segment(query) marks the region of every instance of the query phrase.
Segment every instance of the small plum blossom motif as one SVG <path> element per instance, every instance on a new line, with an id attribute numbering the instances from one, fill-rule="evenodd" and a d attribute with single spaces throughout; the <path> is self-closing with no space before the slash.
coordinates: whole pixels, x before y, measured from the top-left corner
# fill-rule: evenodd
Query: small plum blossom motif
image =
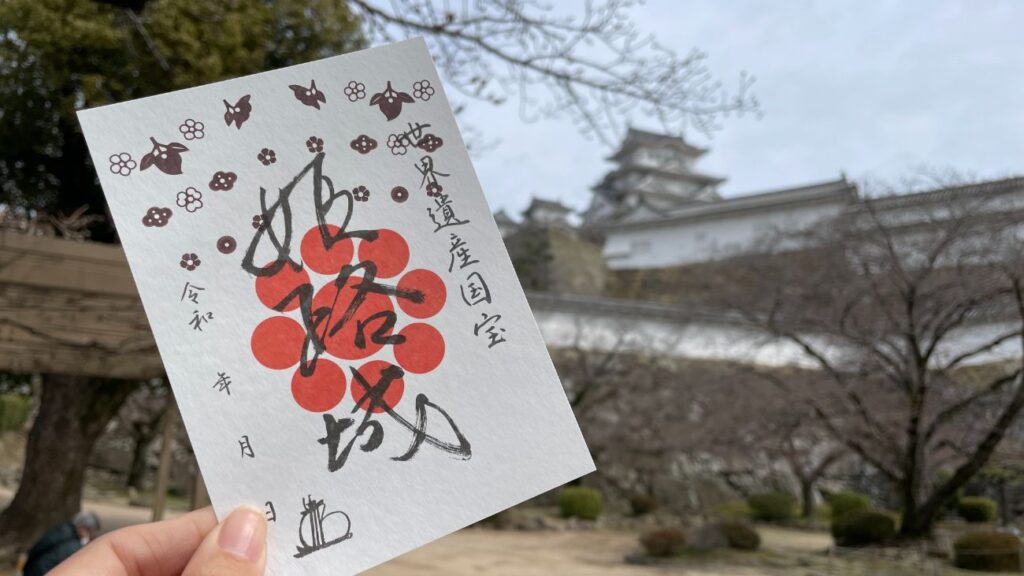
<path id="1" fill-rule="evenodd" d="M 324 147 L 324 142 L 321 138 L 314 136 L 310 136 L 305 143 L 308 151 L 311 153 L 318 153 L 323 151 Z"/>
<path id="2" fill-rule="evenodd" d="M 258 153 L 257 158 L 264 166 L 268 166 L 276 162 L 276 154 L 274 150 L 266 148 L 264 148 Z"/>
<path id="3" fill-rule="evenodd" d="M 398 203 L 404 203 L 408 199 L 409 195 L 408 190 L 404 187 L 400 186 L 396 186 L 391 190 L 391 194 L 392 200 Z"/>
<path id="4" fill-rule="evenodd" d="M 370 191 L 364 186 L 357 186 L 352 190 L 352 194 L 355 201 L 363 202 L 367 201 L 370 195 Z"/>
<path id="5" fill-rule="evenodd" d="M 426 186 L 426 192 L 428 197 L 440 197 L 443 190 L 442 185 L 436 182 L 429 182 Z"/>
<path id="6" fill-rule="evenodd" d="M 413 84 L 413 93 L 414 97 L 423 101 L 428 101 L 435 94 L 435 90 L 428 80 L 424 79 Z"/>
<path id="7" fill-rule="evenodd" d="M 203 207 L 202 197 L 202 193 L 193 187 L 188 187 L 184 190 L 177 193 L 177 205 L 184 208 L 191 213 L 195 212 Z"/>
<path id="8" fill-rule="evenodd" d="M 316 87 L 315 80 L 311 80 L 309 88 L 299 85 L 290 85 L 289 87 L 293 92 L 296 98 L 305 105 L 313 107 L 319 110 L 321 103 L 326 103 L 326 95 Z"/>
<path id="9" fill-rule="evenodd" d="M 399 117 L 404 103 L 414 103 L 415 101 L 408 93 L 396 91 L 389 80 L 385 90 L 374 95 L 368 103 L 372 106 L 377 106 L 389 121 Z"/>
<path id="10" fill-rule="evenodd" d="M 137 164 L 132 158 L 130 154 L 126 152 L 111 155 L 109 159 L 111 173 L 123 176 L 127 176 L 136 168 Z"/>
<path id="11" fill-rule="evenodd" d="M 366 97 L 365 86 L 363 83 L 356 81 L 350 81 L 343 91 L 350 102 L 355 102 Z"/>
<path id="12" fill-rule="evenodd" d="M 143 225 L 147 227 L 162 227 L 167 224 L 172 215 L 172 211 L 170 208 L 152 207 L 147 210 L 146 214 L 142 219 Z"/>
<path id="13" fill-rule="evenodd" d="M 420 139 L 416 144 L 416 147 L 432 153 L 443 146 L 443 139 L 433 134 L 427 134 Z"/>
<path id="14" fill-rule="evenodd" d="M 224 191 L 231 190 L 237 180 L 237 176 L 234 172 L 216 171 L 209 183 L 209 187 L 211 190 Z"/>
<path id="15" fill-rule="evenodd" d="M 205 124 L 190 118 L 184 121 L 179 127 L 179 130 L 186 140 L 201 139 L 205 137 Z"/>
<path id="16" fill-rule="evenodd" d="M 392 134 L 388 136 L 387 145 L 393 155 L 406 155 L 408 148 L 405 141 L 407 141 L 401 134 Z"/>
<path id="17" fill-rule="evenodd" d="M 262 215 L 257 214 L 252 217 L 251 225 L 253 229 L 260 230 L 263 228 L 263 220 Z"/>
<path id="18" fill-rule="evenodd" d="M 377 148 L 377 141 L 365 134 L 362 134 L 350 142 L 350 147 L 361 154 L 367 154 Z"/>
<path id="19" fill-rule="evenodd" d="M 180 266 L 188 271 L 192 271 L 196 269 L 202 263 L 198 256 L 194 253 L 186 253 L 181 256 Z"/>
<path id="20" fill-rule="evenodd" d="M 140 171 L 144 171 L 151 166 L 156 166 L 160 171 L 170 175 L 180 175 L 182 172 L 182 160 L 181 153 L 189 150 L 182 144 L 175 142 L 164 144 L 160 143 L 151 137 L 150 139 L 153 145 L 152 150 L 142 157 L 140 164 Z"/>
<path id="21" fill-rule="evenodd" d="M 230 254 L 234 252 L 237 247 L 237 242 L 232 236 L 226 235 L 218 239 L 217 244 L 217 249 L 223 254 Z"/>
<path id="22" fill-rule="evenodd" d="M 224 115 L 224 119 L 227 126 L 231 126 L 233 122 L 238 130 L 241 128 L 243 123 L 249 119 L 251 113 L 252 107 L 250 103 L 250 99 L 251 95 L 245 95 L 238 100 L 233 106 L 227 100 L 223 100 L 226 110 Z"/>

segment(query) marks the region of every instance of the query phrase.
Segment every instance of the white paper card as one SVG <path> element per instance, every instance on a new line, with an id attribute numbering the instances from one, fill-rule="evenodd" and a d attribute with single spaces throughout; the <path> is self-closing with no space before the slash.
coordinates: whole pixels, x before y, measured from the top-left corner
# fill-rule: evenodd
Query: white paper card
<path id="1" fill-rule="evenodd" d="M 593 464 L 506 253 L 423 40 L 410 41 L 200 87 L 81 112 L 79 118 L 216 511 L 221 518 L 241 503 L 260 506 L 270 518 L 269 574 L 352 575 L 593 470 Z"/>

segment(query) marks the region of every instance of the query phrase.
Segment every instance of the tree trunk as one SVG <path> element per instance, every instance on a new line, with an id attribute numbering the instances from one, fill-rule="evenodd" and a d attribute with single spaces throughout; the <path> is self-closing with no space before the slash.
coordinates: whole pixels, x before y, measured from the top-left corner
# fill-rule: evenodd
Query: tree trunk
<path id="1" fill-rule="evenodd" d="M 800 478 L 801 502 L 802 518 L 807 519 L 813 519 L 815 511 L 814 500 L 814 479 L 810 479 Z"/>
<path id="2" fill-rule="evenodd" d="M 144 488 L 144 482 L 147 470 L 147 463 L 146 458 L 149 447 L 152 443 L 155 437 L 155 433 L 147 433 L 133 436 L 134 445 L 132 453 L 132 459 L 126 483 L 126 488 L 133 488 L 140 491 Z"/>
<path id="3" fill-rule="evenodd" d="M 0 549 L 25 548 L 49 526 L 68 519 L 80 510 L 82 491 L 87 464 L 95 443 L 128 395 L 136 388 L 137 382 L 86 378 L 81 376 L 45 375 L 43 381 L 39 411 L 27 441 L 24 467 L 18 490 L 10 504 L 0 515 Z"/>

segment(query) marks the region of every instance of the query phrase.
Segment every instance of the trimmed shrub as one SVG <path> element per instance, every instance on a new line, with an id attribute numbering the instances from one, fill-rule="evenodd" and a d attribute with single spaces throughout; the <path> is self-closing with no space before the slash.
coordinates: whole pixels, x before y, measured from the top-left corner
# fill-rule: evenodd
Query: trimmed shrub
<path id="1" fill-rule="evenodd" d="M 20 430 L 24 425 L 28 417 L 31 407 L 31 402 L 29 397 L 15 394 L 0 394 L 0 432 Z"/>
<path id="2" fill-rule="evenodd" d="M 686 548 L 686 536 L 684 532 L 677 528 L 660 528 L 644 533 L 640 538 L 640 542 L 649 556 L 662 558 L 675 556 L 681 554 Z"/>
<path id="3" fill-rule="evenodd" d="M 629 502 L 632 513 L 635 516 L 640 516 L 648 514 L 652 512 L 656 509 L 657 505 L 656 499 L 653 496 L 644 494 L 637 494 L 630 497 Z"/>
<path id="4" fill-rule="evenodd" d="M 842 546 L 860 546 L 884 543 L 892 539 L 896 534 L 896 521 L 887 513 L 869 510 L 854 511 L 833 520 L 831 529 L 832 535 L 837 545 Z"/>
<path id="5" fill-rule="evenodd" d="M 1019 572 L 1021 568 L 1020 548 L 1021 540 L 1012 534 L 987 531 L 969 533 L 962 536 L 954 542 L 954 565 L 959 568 L 989 572 Z"/>
<path id="6" fill-rule="evenodd" d="M 869 497 L 861 493 L 852 491 L 843 491 L 832 494 L 827 497 L 827 501 L 830 507 L 832 520 L 839 518 L 851 512 L 855 512 L 872 510 L 873 506 Z"/>
<path id="7" fill-rule="evenodd" d="M 719 518 L 726 520 L 743 520 L 751 518 L 752 514 L 752 510 L 746 500 L 740 499 L 735 499 L 721 502 L 713 506 L 711 510 L 711 514 Z"/>
<path id="8" fill-rule="evenodd" d="M 729 547 L 734 549 L 750 551 L 758 549 L 761 543 L 761 539 L 758 533 L 754 528 L 747 524 L 739 522 L 724 522 L 718 524 L 718 528 L 728 541 Z"/>
<path id="9" fill-rule="evenodd" d="M 998 516 L 998 506 L 996 502 L 991 499 L 983 497 L 961 497 L 957 504 L 957 514 L 966 521 L 970 523 L 976 523 L 995 522 Z"/>
<path id="10" fill-rule="evenodd" d="M 790 494 L 778 492 L 751 495 L 747 500 L 753 519 L 770 522 L 777 522 L 791 519 L 795 517 L 796 499 Z"/>
<path id="11" fill-rule="evenodd" d="M 573 517 L 582 519 L 593 520 L 599 517 L 603 508 L 603 501 L 601 493 L 595 489 L 578 486 L 570 486 L 562 489 L 559 495 L 559 506 L 562 517 L 569 518 Z"/>

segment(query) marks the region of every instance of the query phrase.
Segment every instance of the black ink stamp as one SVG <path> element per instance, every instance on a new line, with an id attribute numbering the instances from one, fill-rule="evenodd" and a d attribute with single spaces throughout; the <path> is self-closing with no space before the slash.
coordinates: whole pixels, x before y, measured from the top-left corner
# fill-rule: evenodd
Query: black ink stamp
<path id="1" fill-rule="evenodd" d="M 327 512 L 324 500 L 315 500 L 310 496 L 302 500 L 303 510 L 300 517 L 299 530 L 299 538 L 301 545 L 297 546 L 297 552 L 293 557 L 301 558 L 349 539 L 352 537 L 350 517 L 343 510 Z M 338 524 L 343 518 L 344 528 L 340 530 Z M 327 522 L 331 517 L 336 517 L 337 522 Z"/>

